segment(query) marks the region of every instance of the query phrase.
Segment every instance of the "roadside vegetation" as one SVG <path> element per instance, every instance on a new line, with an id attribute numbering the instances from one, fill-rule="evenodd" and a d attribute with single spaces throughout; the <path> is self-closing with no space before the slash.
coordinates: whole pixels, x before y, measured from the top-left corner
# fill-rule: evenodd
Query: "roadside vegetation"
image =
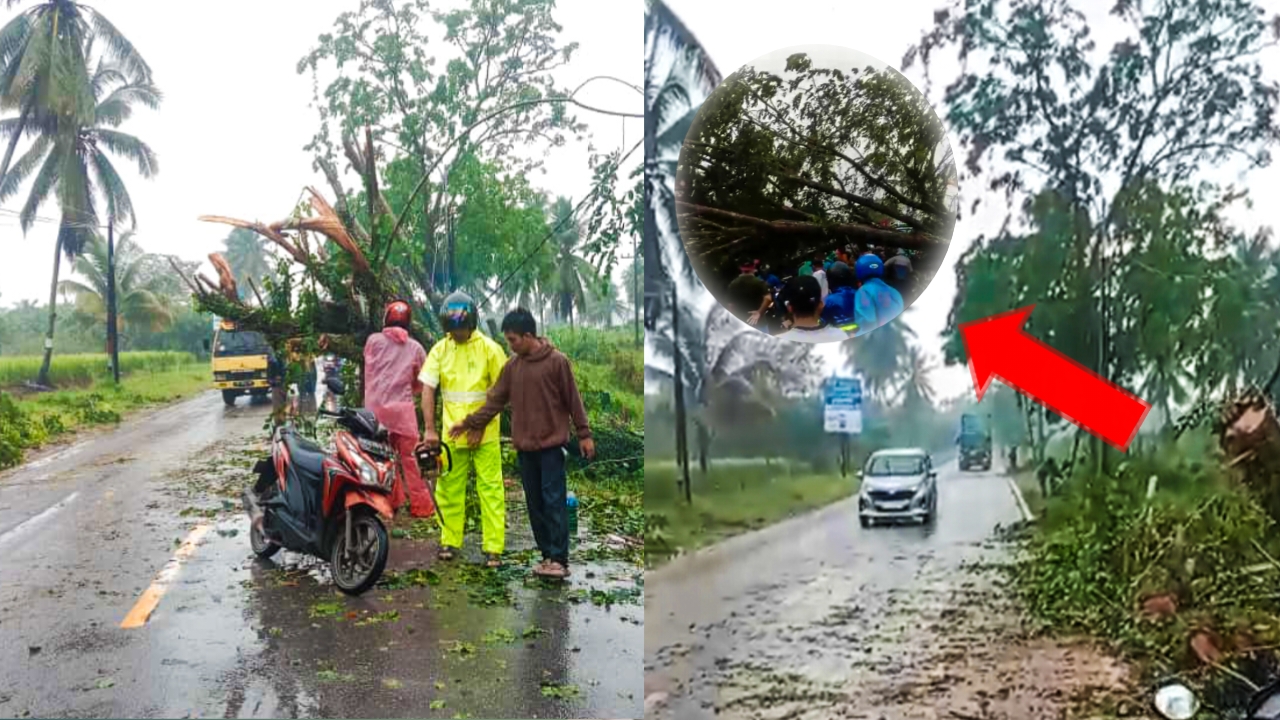
<path id="1" fill-rule="evenodd" d="M 967 362 L 957 325 L 1035 303 L 1027 331 L 1095 372 L 1153 403 L 1141 435 L 1123 455 L 1039 405 L 1010 392 L 991 400 L 998 446 L 1021 445 L 1017 481 L 1036 515 L 1035 523 L 1010 532 L 1021 552 L 1009 575 L 1031 617 L 1050 633 L 1097 637 L 1137 667 L 1140 679 L 1152 680 L 1176 674 L 1203 686 L 1210 715 L 1250 688 L 1240 675 L 1265 683 L 1280 642 L 1280 558 L 1271 439 L 1253 431 L 1275 425 L 1271 403 L 1280 366 L 1280 309 L 1275 286 L 1280 260 L 1267 228 L 1237 224 L 1248 194 L 1219 180 L 1268 163 L 1268 146 L 1280 133 L 1275 114 L 1280 103 L 1258 58 L 1278 50 L 1280 26 L 1250 0 L 1210 5 L 1189 2 L 1119 3 L 1110 16 L 1061 4 L 985 0 L 948 5 L 903 60 L 907 68 L 956 53 L 993 58 L 945 79 L 949 125 L 968 153 L 968 171 L 1004 208 L 1008 219 L 998 235 L 978 238 L 957 262 L 957 290 L 945 338 L 947 363 Z M 1234 449 L 1223 439 L 1238 398 L 1261 397 L 1244 433 L 1251 444 Z M 1089 52 L 1102 27 L 1120 41 L 1106 54 Z M 1040 93 L 1048 77 L 1062 93 Z"/>
<path id="2" fill-rule="evenodd" d="M 12 381 L 32 377 L 31 370 L 40 366 L 41 357 L 0 357 L 0 469 L 20 464 L 26 450 L 41 447 L 79 429 L 118 423 L 128 412 L 184 398 L 207 389 L 209 385 L 208 365 L 189 354 L 172 352 L 121 353 L 121 384 L 114 385 L 107 369 L 107 357 L 103 355 L 78 355 L 56 356 L 51 366 L 51 374 L 64 389 L 50 392 L 33 392 Z"/>
<path id="3" fill-rule="evenodd" d="M 740 533 L 762 527 L 857 493 L 858 482 L 854 477 L 842 478 L 837 471 L 816 472 L 810 464 L 792 461 L 753 459 L 719 461 L 705 474 L 698 472 L 692 478 L 692 504 L 677 492 L 679 485 L 678 470 L 674 462 L 650 463 L 646 471 L 646 490 L 645 495 L 647 560 L 650 566 L 659 564 L 673 554 L 694 550 Z"/>

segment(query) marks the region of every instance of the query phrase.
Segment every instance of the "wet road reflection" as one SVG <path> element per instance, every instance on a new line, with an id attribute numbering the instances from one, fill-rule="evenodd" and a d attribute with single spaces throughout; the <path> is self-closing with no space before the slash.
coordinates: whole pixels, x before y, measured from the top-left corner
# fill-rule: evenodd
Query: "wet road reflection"
<path id="1" fill-rule="evenodd" d="M 936 525 L 859 527 L 855 498 L 751 535 L 735 538 L 712 550 L 677 560 L 647 576 L 645 690 L 652 717 L 769 717 L 814 718 L 848 713 L 851 717 L 874 717 L 903 701 L 894 694 L 921 681 L 921 672 L 936 669 L 949 626 L 976 605 L 1000 613 L 995 594 L 965 570 L 964 566 L 1000 549 L 983 547 L 996 525 L 1021 519 L 1007 480 L 993 473 L 960 473 L 952 463 L 939 472 L 939 511 Z M 904 717 L 890 710 L 887 717 Z"/>
<path id="2" fill-rule="evenodd" d="M 376 588 L 358 599 L 336 594 L 317 561 L 283 553 L 267 564 L 251 558 L 246 521 L 232 498 L 243 484 L 270 406 L 240 402 L 228 409 L 214 392 L 84 441 L 75 451 L 0 476 L 0 534 L 76 493 L 75 498 L 0 552 L 0 717 L 116 717 L 639 717 L 642 614 L 640 606 L 599 607 L 565 600 L 570 590 L 608 586 L 620 569 L 616 562 L 579 565 L 569 589 L 514 586 L 510 604 L 477 605 L 466 586 L 450 581 L 396 589 Z M 211 528 L 168 586 L 145 626 L 122 630 L 121 620 L 174 554 L 178 540 L 205 523 Z M 389 571 L 427 570 L 435 565 L 433 541 L 393 540 Z M 510 548 L 533 545 L 520 531 L 524 518 L 511 518 Z M 557 695 L 542 692 L 544 683 L 566 688 Z"/>

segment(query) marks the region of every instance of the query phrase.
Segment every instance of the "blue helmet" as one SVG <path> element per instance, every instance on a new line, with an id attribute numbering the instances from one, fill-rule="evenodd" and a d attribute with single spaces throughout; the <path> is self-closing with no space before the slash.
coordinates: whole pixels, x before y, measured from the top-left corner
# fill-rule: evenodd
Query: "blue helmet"
<path id="1" fill-rule="evenodd" d="M 868 253 L 858 258 L 855 264 L 855 271 L 858 279 L 863 280 L 874 277 L 882 277 L 884 269 L 884 263 L 881 258 L 873 254 Z"/>

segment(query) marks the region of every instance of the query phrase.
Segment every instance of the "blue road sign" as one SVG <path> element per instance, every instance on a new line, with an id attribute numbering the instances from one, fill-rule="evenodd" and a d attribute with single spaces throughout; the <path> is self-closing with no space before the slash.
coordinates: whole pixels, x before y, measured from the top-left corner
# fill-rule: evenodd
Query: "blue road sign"
<path id="1" fill-rule="evenodd" d="M 862 390 L 860 378 L 849 378 L 833 377 L 828 379 L 824 389 L 824 427 L 826 432 L 842 434 L 859 434 L 862 430 Z"/>

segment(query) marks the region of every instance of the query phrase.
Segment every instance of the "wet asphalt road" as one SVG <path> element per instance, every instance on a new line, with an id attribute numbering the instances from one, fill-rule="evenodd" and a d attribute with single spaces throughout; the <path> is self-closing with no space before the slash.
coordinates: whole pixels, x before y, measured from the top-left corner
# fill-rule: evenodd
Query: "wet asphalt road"
<path id="1" fill-rule="evenodd" d="M 193 468 L 261 443 L 267 408 L 241 402 L 227 409 L 212 392 L 80 439 L 0 476 L 0 717 L 638 717 L 641 712 L 640 650 L 644 616 L 640 606 L 565 603 L 565 588 L 517 587 L 514 604 L 479 608 L 467 602 L 465 590 L 416 586 L 388 592 L 378 587 L 358 599 L 338 598 L 306 561 L 282 552 L 278 564 L 253 561 L 248 547 L 246 518 L 227 504 L 212 518 L 179 515 L 206 491 L 182 487 Z M 179 543 L 202 523 L 211 526 L 174 577 L 145 626 L 123 630 L 120 623 L 174 555 Z M 434 563 L 431 541 L 393 540 L 389 569 L 425 568 Z M 571 587 L 592 588 L 621 580 L 616 564 L 578 565 Z M 232 455 L 232 464 L 222 468 L 223 497 L 244 480 L 238 469 L 246 455 Z M 337 602 L 343 610 L 337 617 L 313 617 L 317 604 Z M 357 626 L 356 622 L 395 609 L 399 621 Z M 509 549 L 533 545 L 510 520 Z M 547 696 L 548 685 L 573 688 L 567 696 Z"/>
<path id="2" fill-rule="evenodd" d="M 959 639 L 950 632 L 970 614 L 981 617 L 999 613 L 997 596 L 965 568 L 1002 551 L 988 542 L 995 525 L 1016 522 L 1023 517 L 1007 479 L 995 473 L 960 473 L 952 460 L 939 470 L 939 515 L 935 526 L 859 527 L 856 497 L 675 561 L 647 575 L 645 661 L 646 718 L 813 718 L 950 717 L 930 692 L 954 680 L 944 673 L 983 644 L 981 630 Z"/>

